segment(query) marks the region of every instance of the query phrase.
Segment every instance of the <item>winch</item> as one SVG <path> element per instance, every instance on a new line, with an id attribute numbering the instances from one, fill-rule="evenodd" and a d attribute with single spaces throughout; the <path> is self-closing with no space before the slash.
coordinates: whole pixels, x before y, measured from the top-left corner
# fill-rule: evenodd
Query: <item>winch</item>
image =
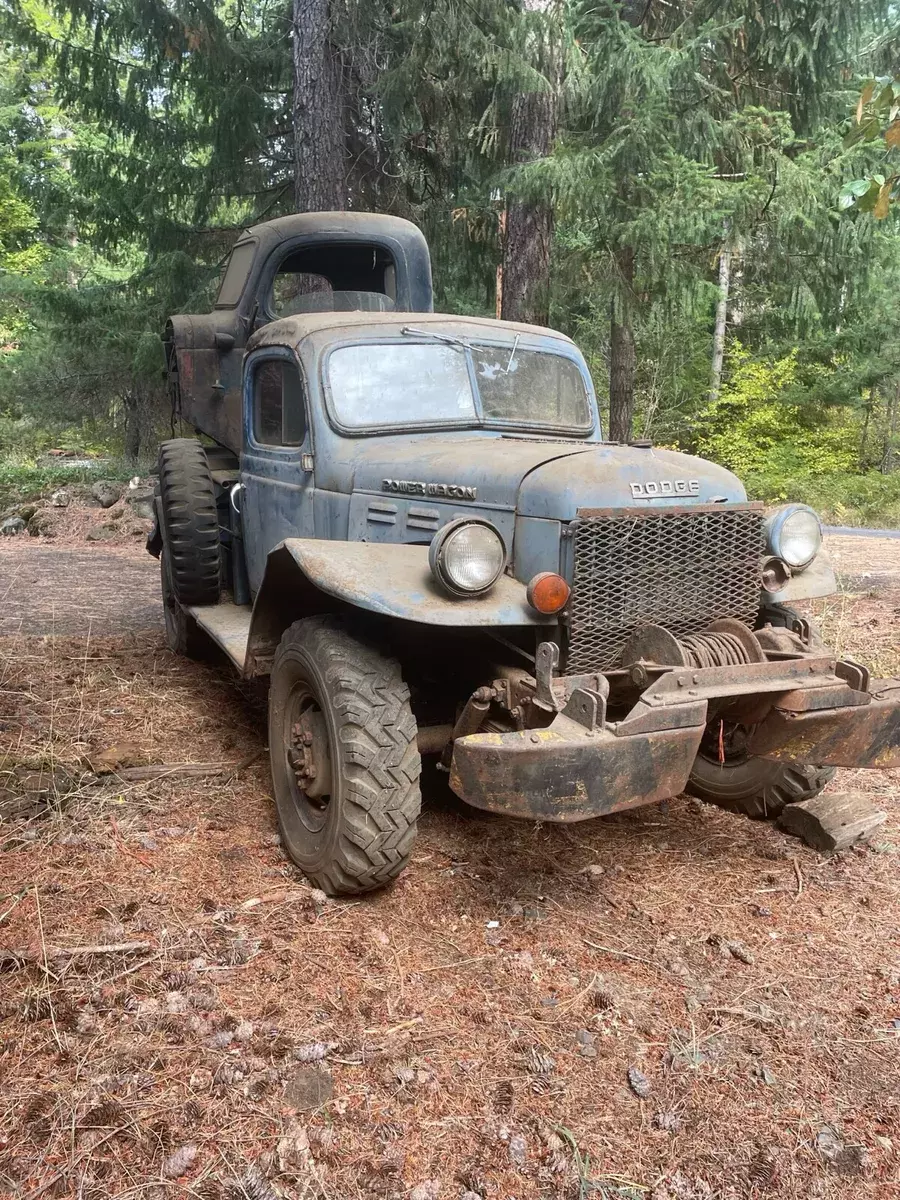
<path id="1" fill-rule="evenodd" d="M 703 632 L 678 637 L 661 625 L 646 625 L 636 630 L 630 635 L 623 648 L 622 661 L 630 672 L 636 667 L 641 675 L 643 667 L 648 665 L 705 668 L 743 665 L 767 662 L 766 654 L 753 632 L 741 621 L 729 617 L 713 621 Z"/>

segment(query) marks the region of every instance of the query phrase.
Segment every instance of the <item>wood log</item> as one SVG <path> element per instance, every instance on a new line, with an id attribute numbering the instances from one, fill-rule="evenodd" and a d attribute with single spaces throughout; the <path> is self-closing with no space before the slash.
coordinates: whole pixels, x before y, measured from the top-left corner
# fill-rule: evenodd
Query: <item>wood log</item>
<path id="1" fill-rule="evenodd" d="M 844 849 L 861 839 L 867 838 L 887 820 L 887 814 L 874 808 L 869 796 L 859 792 L 838 792 L 821 795 L 806 801 L 785 805 L 778 823 L 786 831 L 799 837 L 815 849 L 823 851 L 835 851 Z"/>

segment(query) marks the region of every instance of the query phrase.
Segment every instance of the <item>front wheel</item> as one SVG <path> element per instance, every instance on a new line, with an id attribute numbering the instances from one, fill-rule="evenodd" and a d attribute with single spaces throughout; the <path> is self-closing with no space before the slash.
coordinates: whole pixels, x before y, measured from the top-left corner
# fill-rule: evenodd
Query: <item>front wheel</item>
<path id="1" fill-rule="evenodd" d="M 835 768 L 781 762 L 751 755 L 745 749 L 749 728 L 736 723 L 713 720 L 706 731 L 686 789 L 691 794 L 704 801 L 756 819 L 771 819 L 778 816 L 786 804 L 810 799 L 821 792 L 834 775 Z"/>
<path id="2" fill-rule="evenodd" d="M 272 776 L 282 840 L 290 857 L 313 883 L 329 894 L 358 894 L 378 888 L 395 879 L 409 861 L 421 804 L 419 781 L 421 764 L 417 743 L 417 728 L 399 666 L 349 631 L 345 623 L 328 615 L 296 621 L 284 634 L 274 657 L 269 694 L 269 742 Z"/>

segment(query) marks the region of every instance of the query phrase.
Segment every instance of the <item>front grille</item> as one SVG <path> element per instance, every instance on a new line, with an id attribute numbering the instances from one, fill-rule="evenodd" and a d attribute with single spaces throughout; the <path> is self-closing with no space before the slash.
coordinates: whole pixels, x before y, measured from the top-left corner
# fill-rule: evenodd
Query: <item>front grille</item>
<path id="1" fill-rule="evenodd" d="M 633 629 L 649 624 L 663 625 L 677 636 L 700 631 L 716 618 L 735 617 L 753 625 L 759 604 L 760 559 L 764 546 L 762 506 L 749 505 L 710 505 L 650 510 L 586 510 L 572 523 L 574 554 L 566 668 L 569 675 L 618 667 L 622 646 Z"/>

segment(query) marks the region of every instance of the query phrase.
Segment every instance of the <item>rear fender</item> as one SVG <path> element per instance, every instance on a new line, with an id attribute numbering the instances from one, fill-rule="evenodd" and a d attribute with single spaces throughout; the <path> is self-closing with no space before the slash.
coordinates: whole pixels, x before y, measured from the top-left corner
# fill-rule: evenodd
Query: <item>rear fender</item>
<path id="1" fill-rule="evenodd" d="M 527 604 L 525 585 L 504 574 L 485 597 L 458 600 L 443 593 L 434 582 L 428 563 L 428 547 L 418 545 L 333 541 L 314 539 L 288 539 L 271 551 L 253 609 L 245 674 L 265 674 L 282 633 L 296 619 L 324 611 L 355 610 L 401 621 L 445 628 L 482 628 L 537 626 L 553 623 L 553 617 L 543 617 Z"/>

